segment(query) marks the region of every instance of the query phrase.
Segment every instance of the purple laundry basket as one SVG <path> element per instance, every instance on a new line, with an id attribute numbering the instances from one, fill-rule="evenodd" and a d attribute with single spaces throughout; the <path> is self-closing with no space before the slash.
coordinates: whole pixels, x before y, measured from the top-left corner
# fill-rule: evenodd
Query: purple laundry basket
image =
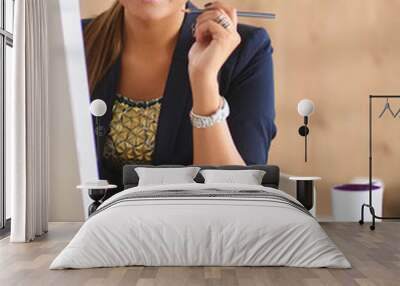
<path id="1" fill-rule="evenodd" d="M 369 203 L 369 184 L 357 183 L 351 183 L 335 186 L 334 186 L 331 191 L 332 214 L 335 221 L 344 221 L 355 222 L 359 221 L 361 215 L 360 211 L 362 203 Z M 382 214 L 383 189 L 383 185 L 379 184 L 374 184 L 372 187 L 372 201 L 375 208 L 376 215 L 381 216 Z M 372 221 L 372 218 L 369 212 L 365 212 L 365 216 L 364 221 Z"/>

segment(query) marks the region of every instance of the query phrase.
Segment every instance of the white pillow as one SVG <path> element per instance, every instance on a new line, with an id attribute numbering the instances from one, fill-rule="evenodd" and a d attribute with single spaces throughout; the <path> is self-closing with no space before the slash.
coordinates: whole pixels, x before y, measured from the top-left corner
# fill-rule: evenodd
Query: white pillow
<path id="1" fill-rule="evenodd" d="M 204 178 L 206 183 L 233 183 L 238 184 L 257 185 L 261 185 L 264 176 L 266 172 L 262 170 L 223 170 L 208 169 L 199 171 Z"/>
<path id="2" fill-rule="evenodd" d="M 152 168 L 142 167 L 138 167 L 134 169 L 138 175 L 139 179 L 138 185 L 141 186 L 154 185 L 177 184 L 191 183 L 195 183 L 194 179 L 198 173 L 200 169 L 199 167 L 184 167 L 172 168 L 168 167 L 162 168 L 158 168 L 150 167 Z"/>

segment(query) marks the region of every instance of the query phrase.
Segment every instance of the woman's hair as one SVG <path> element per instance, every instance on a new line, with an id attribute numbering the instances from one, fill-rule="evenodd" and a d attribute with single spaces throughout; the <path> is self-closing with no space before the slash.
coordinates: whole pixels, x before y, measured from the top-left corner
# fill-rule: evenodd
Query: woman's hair
<path id="1" fill-rule="evenodd" d="M 87 24 L 84 30 L 84 38 L 86 58 L 87 65 L 89 86 L 91 95 L 99 81 L 103 78 L 108 70 L 119 56 L 122 50 L 123 32 L 123 20 L 124 10 L 117 0 L 110 8 L 96 17 Z"/>

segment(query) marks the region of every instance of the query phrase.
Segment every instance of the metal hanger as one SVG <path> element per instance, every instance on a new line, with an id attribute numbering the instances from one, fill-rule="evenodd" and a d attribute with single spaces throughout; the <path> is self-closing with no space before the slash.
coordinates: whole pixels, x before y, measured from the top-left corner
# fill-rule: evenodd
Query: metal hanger
<path id="1" fill-rule="evenodd" d="M 394 116 L 395 117 L 397 117 L 400 113 L 400 109 L 399 109 Z"/>
<path id="2" fill-rule="evenodd" d="M 390 106 L 389 100 L 390 99 L 386 98 L 386 102 L 384 108 L 379 116 L 380 119 L 388 109 L 389 113 L 390 112 L 393 117 L 395 117 L 399 114 L 400 110 L 395 114 L 392 110 Z"/>

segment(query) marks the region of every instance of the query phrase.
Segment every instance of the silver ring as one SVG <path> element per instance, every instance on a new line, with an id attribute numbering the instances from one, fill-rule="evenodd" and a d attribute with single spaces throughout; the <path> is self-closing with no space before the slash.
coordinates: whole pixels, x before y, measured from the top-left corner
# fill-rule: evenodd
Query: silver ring
<path id="1" fill-rule="evenodd" d="M 223 15 L 222 14 L 218 16 L 215 20 L 218 24 L 220 24 L 223 28 L 227 29 L 231 26 L 231 22 Z"/>

